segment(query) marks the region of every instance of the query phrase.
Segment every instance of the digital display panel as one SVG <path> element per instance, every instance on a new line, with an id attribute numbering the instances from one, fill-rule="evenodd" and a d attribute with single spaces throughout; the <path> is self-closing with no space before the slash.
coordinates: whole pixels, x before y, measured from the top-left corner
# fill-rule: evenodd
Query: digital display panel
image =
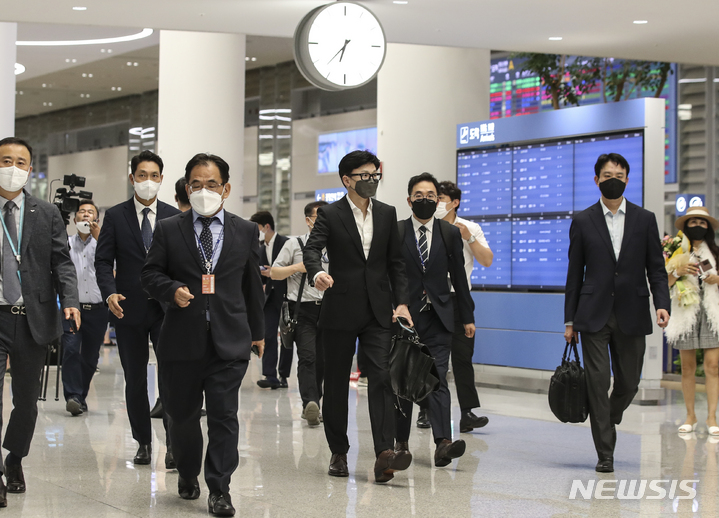
<path id="1" fill-rule="evenodd" d="M 319 135 L 318 140 L 318 174 L 326 174 L 337 173 L 340 160 L 347 154 L 356 150 L 367 150 L 377 155 L 377 128 L 373 127 Z"/>
<path id="2" fill-rule="evenodd" d="M 342 188 L 333 188 L 329 189 L 325 189 L 315 190 L 315 201 L 324 201 L 328 203 L 333 203 L 337 201 L 343 197 L 347 193 L 346 189 Z"/>
<path id="3" fill-rule="evenodd" d="M 512 150 L 507 148 L 485 150 L 474 150 L 458 154 L 458 162 L 457 185 L 462 191 L 462 201 L 459 212 L 460 217 L 465 217 L 469 215 L 510 215 L 512 202 Z"/>

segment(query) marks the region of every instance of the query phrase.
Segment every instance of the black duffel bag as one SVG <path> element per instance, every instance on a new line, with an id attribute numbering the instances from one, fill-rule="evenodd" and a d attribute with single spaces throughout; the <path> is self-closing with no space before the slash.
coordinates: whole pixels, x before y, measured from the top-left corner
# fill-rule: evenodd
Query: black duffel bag
<path id="1" fill-rule="evenodd" d="M 580 423 L 586 421 L 589 413 L 588 396 L 585 374 L 579 359 L 576 342 L 573 337 L 571 342 L 566 344 L 561 365 L 557 367 L 550 381 L 548 397 L 550 407 L 555 416 L 563 423 Z M 573 351 L 574 359 L 570 359 Z"/>
<path id="2" fill-rule="evenodd" d="M 400 326 L 398 333 L 393 336 L 389 359 L 390 378 L 393 391 L 397 396 L 416 403 L 424 399 L 432 392 L 438 390 L 440 385 L 439 376 L 434 360 L 427 346 L 420 343 L 419 337 L 415 331 L 404 318 L 398 316 L 397 321 Z"/>

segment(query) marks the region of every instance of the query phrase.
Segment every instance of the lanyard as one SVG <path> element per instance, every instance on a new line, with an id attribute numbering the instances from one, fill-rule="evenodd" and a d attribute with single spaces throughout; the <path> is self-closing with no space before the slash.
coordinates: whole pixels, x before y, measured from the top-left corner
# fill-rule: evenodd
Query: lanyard
<path id="1" fill-rule="evenodd" d="M 20 253 L 21 249 L 22 235 L 24 224 L 24 198 L 20 208 L 20 224 L 18 234 L 18 239 L 17 248 L 10 238 L 9 232 L 4 220 L 4 217 L 0 218 L 5 235 L 5 237 L 8 241 L 10 245 L 12 251 L 18 263 L 18 267 L 21 263 L 21 257 Z M 21 279 L 19 268 L 17 272 L 19 280 Z"/>
<path id="2" fill-rule="evenodd" d="M 200 252 L 205 263 L 207 274 L 211 274 L 213 263 L 214 257 L 218 248 L 220 242 L 223 238 L 224 234 L 224 225 L 222 226 L 222 230 L 213 248 L 212 254 L 209 260 L 206 256 L 199 237 L 193 223 L 193 229 L 198 245 Z"/>

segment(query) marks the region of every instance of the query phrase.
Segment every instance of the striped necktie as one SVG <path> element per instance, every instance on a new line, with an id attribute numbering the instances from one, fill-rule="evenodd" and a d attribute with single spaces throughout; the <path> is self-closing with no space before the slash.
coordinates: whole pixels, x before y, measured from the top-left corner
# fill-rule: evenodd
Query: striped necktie
<path id="1" fill-rule="evenodd" d="M 427 228 L 423 225 L 419 227 L 420 236 L 418 242 L 418 247 L 420 255 L 423 271 L 426 271 L 427 264 L 429 259 L 428 245 L 426 236 Z M 431 306 L 431 302 L 429 300 L 428 295 L 425 290 L 422 300 L 423 305 L 419 312 L 429 311 Z"/>

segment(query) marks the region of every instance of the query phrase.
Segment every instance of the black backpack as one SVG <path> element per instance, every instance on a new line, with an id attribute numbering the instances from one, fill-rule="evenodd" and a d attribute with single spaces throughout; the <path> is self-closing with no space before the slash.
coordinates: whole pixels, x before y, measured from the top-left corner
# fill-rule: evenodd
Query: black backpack
<path id="1" fill-rule="evenodd" d="M 578 423 L 585 422 L 589 414 L 588 395 L 585 373 L 579 360 L 576 341 L 573 337 L 571 343 L 566 343 L 561 365 L 557 367 L 550 381 L 548 396 L 550 409 L 561 422 Z M 571 359 L 572 350 L 574 354 L 574 360 Z"/>

